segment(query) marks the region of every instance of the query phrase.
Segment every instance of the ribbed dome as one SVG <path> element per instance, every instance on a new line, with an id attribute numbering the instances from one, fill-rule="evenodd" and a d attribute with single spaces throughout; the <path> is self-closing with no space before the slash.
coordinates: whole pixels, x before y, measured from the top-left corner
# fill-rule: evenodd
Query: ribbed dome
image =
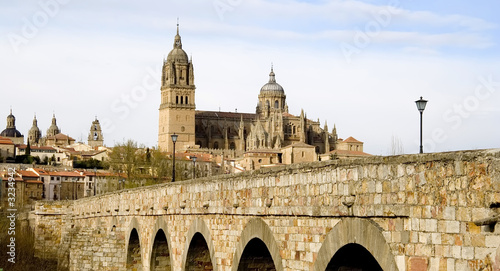
<path id="1" fill-rule="evenodd" d="M 264 85 L 261 89 L 260 93 L 263 94 L 284 94 L 284 90 L 282 86 L 280 84 L 276 83 L 274 71 L 273 73 L 273 68 L 272 67 L 269 76 L 269 82 Z"/>
<path id="2" fill-rule="evenodd" d="M 5 128 L 0 134 L 0 136 L 7 137 L 21 137 L 23 136 L 17 129 L 13 128 Z"/>
<path id="3" fill-rule="evenodd" d="M 167 57 L 167 62 L 180 62 L 187 63 L 188 61 L 188 57 L 186 53 L 183 49 L 179 48 L 175 48 L 171 50 Z"/>

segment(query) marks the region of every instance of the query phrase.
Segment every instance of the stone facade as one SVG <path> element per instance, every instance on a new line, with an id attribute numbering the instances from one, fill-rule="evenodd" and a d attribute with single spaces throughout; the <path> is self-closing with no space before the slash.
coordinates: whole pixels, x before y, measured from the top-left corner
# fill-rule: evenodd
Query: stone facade
<path id="1" fill-rule="evenodd" d="M 250 263 L 262 267 L 278 270 L 397 270 L 401 271 L 434 270 L 498 270 L 500 255 L 500 228 L 496 225 L 500 203 L 500 150 L 486 150 L 327 161 L 262 169 L 237 175 L 226 175 L 128 190 L 70 202 L 39 203 L 31 214 L 35 222 L 36 248 L 38 256 L 58 258 L 61 269 L 80 270 L 124 270 L 135 267 L 139 270 L 157 270 L 170 267 L 175 270 L 241 270 L 241 265 Z"/>

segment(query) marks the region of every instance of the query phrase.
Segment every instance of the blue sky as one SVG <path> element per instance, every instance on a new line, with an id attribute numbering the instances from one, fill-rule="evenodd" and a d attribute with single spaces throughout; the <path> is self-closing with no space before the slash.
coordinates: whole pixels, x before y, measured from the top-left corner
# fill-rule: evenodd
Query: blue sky
<path id="1" fill-rule="evenodd" d="M 443 151 L 499 147 L 500 91 L 499 17 L 494 13 L 500 9 L 499 1 L 407 1 L 403 0 L 345 1 L 266 1 L 262 0 L 166 1 L 98 1 L 42 0 L 38 1 L 5 1 L 0 4 L 0 86 L 4 95 L 0 102 L 0 115 L 6 116 L 12 106 L 18 129 L 26 136 L 35 113 L 43 135 L 50 124 L 51 116 L 55 112 L 61 131 L 79 140 L 86 140 L 92 120 L 97 116 L 103 124 L 106 144 L 110 146 L 129 137 L 150 147 L 157 144 L 158 109 L 160 95 L 158 79 L 163 58 L 171 50 L 178 17 L 184 50 L 194 59 L 197 109 L 248 112 L 254 112 L 260 87 L 267 82 L 270 66 L 273 62 L 277 81 L 284 87 L 290 112 L 298 115 L 303 108 L 310 119 L 326 121 L 331 130 L 335 124 L 341 138 L 352 136 L 365 143 L 365 152 L 382 155 L 390 154 L 393 136 L 400 141 L 406 153 L 418 153 L 419 115 L 414 102 L 421 96 L 429 100 L 424 116 L 424 151 Z"/>

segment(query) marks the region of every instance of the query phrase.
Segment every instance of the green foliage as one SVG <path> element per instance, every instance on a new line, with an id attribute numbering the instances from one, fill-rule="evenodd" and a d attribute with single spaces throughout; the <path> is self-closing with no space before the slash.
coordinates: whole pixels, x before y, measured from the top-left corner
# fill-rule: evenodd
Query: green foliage
<path id="1" fill-rule="evenodd" d="M 35 156 L 27 155 L 18 155 L 17 157 L 16 155 L 15 162 L 17 163 L 30 164 L 37 163 L 35 164 L 40 164 L 40 158 Z"/>
<path id="2" fill-rule="evenodd" d="M 107 169 L 109 168 L 109 164 L 105 162 L 94 159 L 91 159 L 87 160 L 79 161 L 77 160 L 73 161 L 73 167 L 75 168 L 94 169 L 92 168 L 101 169 Z"/>

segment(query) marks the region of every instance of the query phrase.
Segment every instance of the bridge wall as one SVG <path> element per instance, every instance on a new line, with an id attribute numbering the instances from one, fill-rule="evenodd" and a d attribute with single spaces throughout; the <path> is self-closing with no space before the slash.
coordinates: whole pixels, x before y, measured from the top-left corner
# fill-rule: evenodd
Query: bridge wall
<path id="1" fill-rule="evenodd" d="M 168 258 L 173 270 L 185 270 L 190 244 L 197 232 L 206 240 L 212 267 L 205 270 L 236 270 L 246 245 L 254 238 L 262 239 L 270 253 L 277 270 L 324 270 L 336 252 L 346 244 L 355 243 L 367 249 L 384 270 L 481 270 L 495 267 L 497 249 L 500 244 L 499 230 L 492 222 L 490 226 L 476 226 L 473 221 L 496 215 L 500 200 L 500 151 L 496 150 L 474 151 L 328 161 L 264 169 L 250 173 L 222 176 L 134 189 L 70 202 L 38 203 L 34 212 L 36 227 L 37 252 L 40 256 L 58 258 L 61 267 L 73 270 L 126 270 L 129 242 L 133 228 L 137 231 L 140 245 L 139 256 L 129 261 L 148 270 L 156 234 L 160 228 L 165 233 L 168 245 Z"/>

